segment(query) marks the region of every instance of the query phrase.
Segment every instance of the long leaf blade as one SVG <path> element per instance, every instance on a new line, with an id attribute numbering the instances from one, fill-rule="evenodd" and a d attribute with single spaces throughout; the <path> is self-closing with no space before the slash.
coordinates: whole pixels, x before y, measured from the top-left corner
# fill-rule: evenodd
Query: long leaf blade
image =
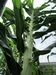
<path id="1" fill-rule="evenodd" d="M 20 51 L 24 52 L 24 44 L 22 38 L 22 34 L 24 30 L 24 23 L 23 18 L 21 5 L 21 1 L 19 0 L 12 0 L 13 2 L 14 4 L 15 2 L 14 6 L 14 10 L 16 22 L 16 30 L 17 42 L 17 47 L 19 52 L 22 52 Z"/>

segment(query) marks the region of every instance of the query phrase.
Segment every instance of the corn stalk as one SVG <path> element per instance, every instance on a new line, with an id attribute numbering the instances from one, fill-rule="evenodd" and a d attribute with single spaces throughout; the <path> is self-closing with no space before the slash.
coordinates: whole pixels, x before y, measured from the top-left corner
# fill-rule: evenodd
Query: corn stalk
<path id="1" fill-rule="evenodd" d="M 33 44 L 33 24 L 34 12 L 32 12 L 31 19 L 31 20 L 29 24 L 29 33 L 28 33 L 26 41 L 27 41 L 27 48 L 24 53 L 23 66 L 23 70 L 21 74 L 22 75 L 32 75 L 32 64 L 33 64 L 32 60 L 32 56 Z"/>

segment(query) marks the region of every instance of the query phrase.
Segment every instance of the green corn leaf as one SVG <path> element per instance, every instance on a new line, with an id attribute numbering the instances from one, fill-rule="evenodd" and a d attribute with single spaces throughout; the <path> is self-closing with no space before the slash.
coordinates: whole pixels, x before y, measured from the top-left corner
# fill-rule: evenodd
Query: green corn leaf
<path id="1" fill-rule="evenodd" d="M 15 2 L 14 7 L 15 19 L 16 20 L 15 25 L 16 23 L 16 31 L 17 41 L 17 45 L 18 51 L 23 52 L 24 52 L 24 44 L 22 38 L 22 34 L 24 30 L 24 24 L 22 12 L 21 3 L 19 0 L 12 0 L 13 2 L 14 4 Z M 16 4 L 16 5 L 15 6 L 15 4 Z"/>
<path id="2" fill-rule="evenodd" d="M 51 23 L 56 20 L 56 15 L 51 15 L 47 16 L 43 23 L 45 25 L 49 23 Z"/>
<path id="3" fill-rule="evenodd" d="M 21 5 L 21 0 L 12 0 L 13 3 L 15 7 L 16 7 L 20 9 Z"/>
<path id="4" fill-rule="evenodd" d="M 13 21 L 13 16 L 12 16 L 7 13 L 4 14 L 4 16 L 8 19 L 6 20 Z"/>
<path id="5" fill-rule="evenodd" d="M 29 0 L 31 1 L 27 0 L 26 1 L 27 5 L 31 8 L 33 8 L 33 4 L 34 0 Z"/>
<path id="6" fill-rule="evenodd" d="M 30 8 L 23 7 L 29 16 L 30 14 L 31 16 L 32 9 Z"/>
<path id="7" fill-rule="evenodd" d="M 40 32 L 36 32 L 32 35 L 36 38 L 35 39 L 42 37 L 42 36 L 47 34 L 48 33 L 56 30 L 56 25 L 55 20 L 52 24 L 51 22 L 51 26 L 45 31 Z"/>
<path id="8" fill-rule="evenodd" d="M 53 30 L 55 29 L 56 31 L 56 28 L 52 29 L 52 26 L 49 31 L 49 28 L 47 31 L 41 32 L 35 32 L 33 35 L 35 39 L 40 38 L 45 35 L 49 32 L 55 31 Z"/>
<path id="9" fill-rule="evenodd" d="M 40 38 L 44 35 L 46 34 L 45 30 L 44 32 L 35 32 L 33 35 L 35 39 Z"/>
<path id="10" fill-rule="evenodd" d="M 4 14 L 5 13 L 7 13 L 11 15 L 12 16 L 14 16 L 14 11 L 7 7 L 6 6 Z"/>
<path id="11" fill-rule="evenodd" d="M 56 10 L 46 10 L 39 12 L 38 16 L 43 15 L 41 14 L 45 14 L 56 13 Z"/>
<path id="12" fill-rule="evenodd" d="M 36 57 L 40 55 L 43 55 L 48 53 L 52 50 L 44 50 L 40 51 L 35 52 L 34 56 L 35 54 L 35 58 Z"/>
<path id="13" fill-rule="evenodd" d="M 38 19 L 35 18 L 34 23 L 33 30 L 35 31 L 39 29 L 39 27 L 40 29 L 42 25 L 43 26 L 41 23 L 40 25 Z"/>
<path id="14" fill-rule="evenodd" d="M 52 23 L 48 30 L 47 29 L 46 33 L 51 32 L 56 30 L 56 23 L 54 23 L 56 22 Z"/>
<path id="15" fill-rule="evenodd" d="M 45 5 L 47 4 L 45 3 L 40 7 L 38 7 L 34 9 L 34 11 L 35 15 L 33 16 L 37 16 L 40 15 L 40 11 L 45 8 L 49 6 L 49 4 Z M 31 12 L 32 8 L 27 8 L 24 6 L 25 11 L 30 15 L 32 11 Z M 28 2 L 30 2 L 29 0 Z M 30 6 L 30 3 L 29 4 Z"/>
<path id="16" fill-rule="evenodd" d="M 17 75 L 15 74 L 19 75 L 22 70 L 22 69 L 19 64 L 15 61 L 12 55 L 12 53 L 9 46 L 7 41 L 6 40 L 6 35 L 5 37 L 6 31 L 5 27 L 1 22 L 0 25 L 0 46 L 2 47 L 4 55 L 5 55 L 7 62 L 8 67 L 12 75 Z"/>
<path id="17" fill-rule="evenodd" d="M 15 20 L 14 13 L 11 9 L 7 8 L 6 8 L 2 17 L 3 21 L 6 22 L 9 21 L 14 24 L 15 22 L 14 23 Z M 5 20 L 6 21 L 4 21 L 4 20 Z"/>
<path id="18" fill-rule="evenodd" d="M 30 15 L 31 15 L 33 7 L 34 0 L 25 0 L 23 3 L 23 7 L 29 16 Z M 29 8 L 26 7 L 27 5 L 28 7 Z"/>
<path id="19" fill-rule="evenodd" d="M 5 26 L 1 23 L 0 24 L 0 46 L 5 49 L 5 53 L 6 51 L 9 55 L 10 53 L 10 49 L 7 43 L 6 38 L 6 30 Z"/>

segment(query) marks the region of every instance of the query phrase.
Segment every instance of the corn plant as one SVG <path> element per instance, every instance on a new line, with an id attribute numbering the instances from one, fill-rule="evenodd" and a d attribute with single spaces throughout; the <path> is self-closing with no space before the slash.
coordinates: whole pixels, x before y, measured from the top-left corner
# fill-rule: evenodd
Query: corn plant
<path id="1" fill-rule="evenodd" d="M 34 47 L 35 41 L 34 43 L 34 39 L 36 39 L 40 38 L 48 33 L 56 30 L 55 22 L 56 18 L 56 14 L 55 15 L 49 14 L 51 13 L 56 13 L 56 11 L 56 10 L 52 10 L 48 11 L 50 10 L 46 11 L 48 10 L 42 10 L 49 6 L 48 2 L 44 3 L 41 7 L 34 8 L 33 6 L 34 2 L 34 0 L 24 0 L 23 2 L 20 0 L 12 0 L 13 6 L 13 10 L 9 9 L 10 8 L 5 8 L 5 10 L 2 17 L 3 21 L 4 22 L 0 23 L 0 46 L 3 53 L 6 59 L 7 65 L 10 72 L 10 74 L 15 75 L 41 75 L 42 73 L 40 72 L 39 65 L 39 55 L 41 55 L 49 53 L 53 47 L 56 47 L 56 42 L 52 44 L 43 50 L 42 51 L 38 50 Z M 43 26 L 48 27 L 48 29 L 44 31 L 40 31 L 39 33 L 38 29 L 39 29 Z M 25 11 L 28 15 L 25 19 Z M 44 40 L 49 37 L 48 35 Z M 47 16 L 48 13 L 49 15 Z M 49 25 L 50 24 L 52 25 Z"/>

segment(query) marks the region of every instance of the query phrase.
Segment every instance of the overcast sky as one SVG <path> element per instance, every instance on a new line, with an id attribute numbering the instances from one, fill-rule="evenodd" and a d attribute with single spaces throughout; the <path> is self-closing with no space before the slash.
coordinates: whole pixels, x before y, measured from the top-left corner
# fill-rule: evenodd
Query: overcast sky
<path id="1" fill-rule="evenodd" d="M 45 41 L 41 44 L 41 39 L 39 39 L 35 40 L 36 44 L 35 43 L 35 47 L 41 50 L 45 48 L 55 41 L 55 37 L 51 37 L 53 36 L 50 37 Z M 45 1 L 49 1 L 47 0 L 34 0 L 34 7 L 41 6 Z M 50 55 L 48 54 L 46 55 L 43 55 L 39 57 L 40 59 L 39 58 L 40 62 L 48 62 L 47 57 L 47 55 Z M 12 9 L 13 7 L 11 0 L 8 0 L 7 4 L 5 5 L 8 7 Z M 54 62 L 52 61 L 56 62 L 56 58 L 55 57 L 56 55 L 52 56 L 50 56 L 50 62 Z M 56 47 L 55 49 L 54 47 L 54 50 L 53 48 L 51 52 L 55 52 Z M 53 2 L 51 6 L 52 8 L 53 4 Z M 48 9 L 50 10 L 50 6 Z"/>
<path id="2" fill-rule="evenodd" d="M 40 6 L 45 2 L 49 0 L 34 0 L 34 7 Z M 6 6 L 11 8 L 12 10 L 13 6 L 11 0 L 8 0 L 7 4 L 6 5 Z M 23 1 L 24 0 L 22 0 L 22 1 Z"/>

